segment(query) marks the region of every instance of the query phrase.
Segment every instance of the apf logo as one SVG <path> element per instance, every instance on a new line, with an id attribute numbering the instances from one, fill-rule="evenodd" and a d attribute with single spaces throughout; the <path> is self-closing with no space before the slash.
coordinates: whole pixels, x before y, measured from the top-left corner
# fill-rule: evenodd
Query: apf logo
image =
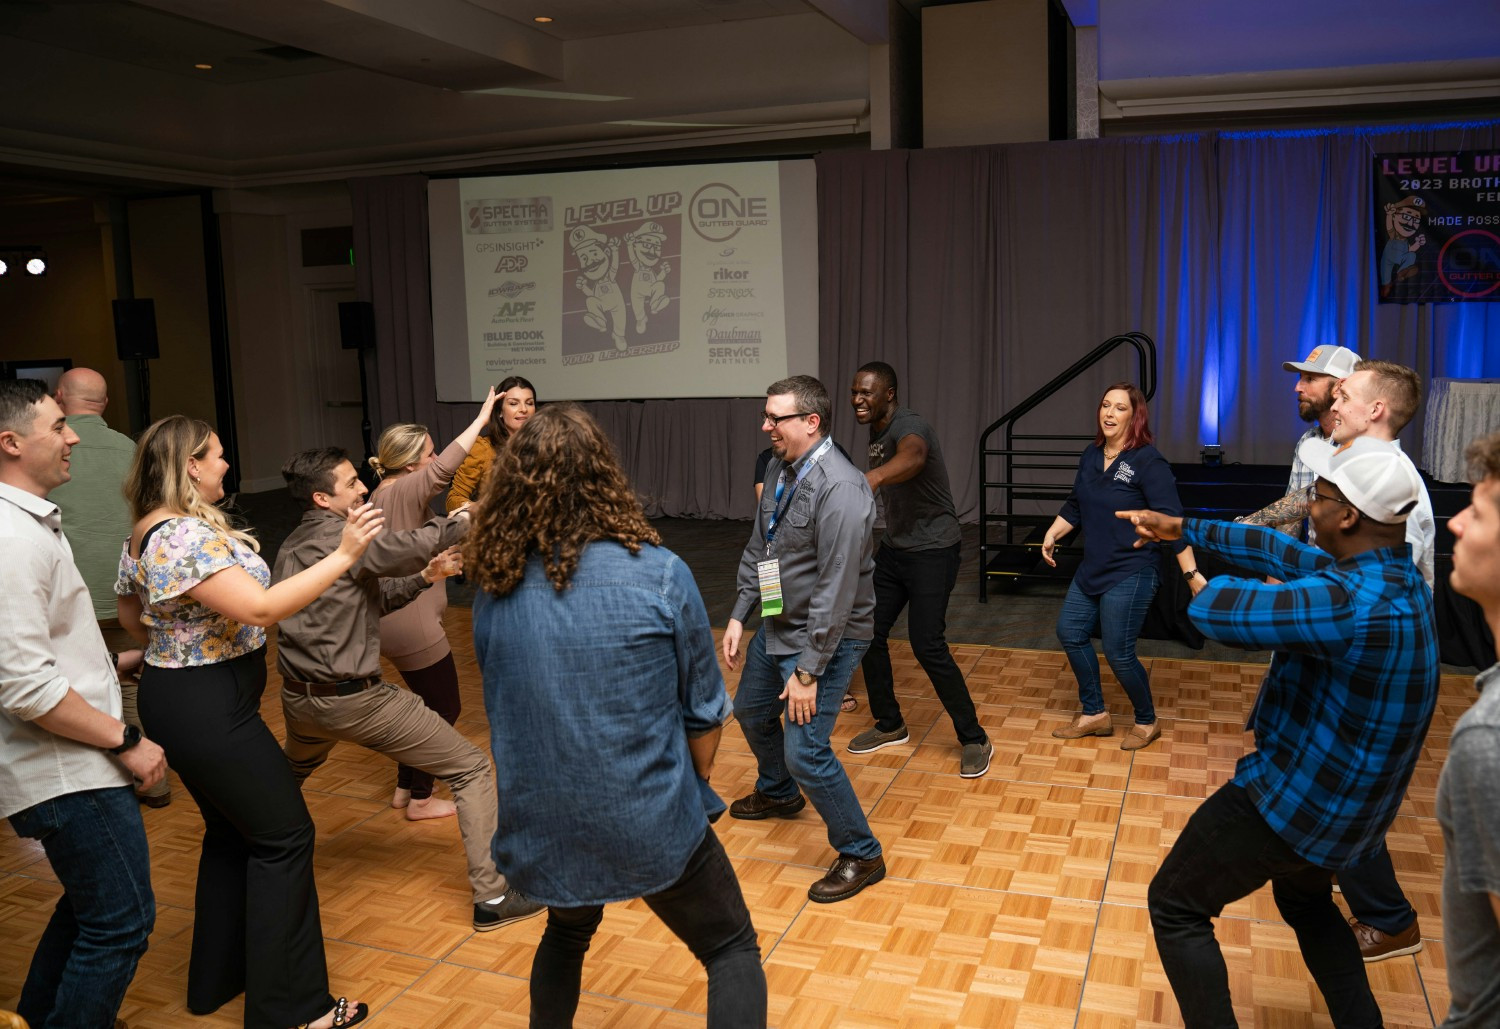
<path id="1" fill-rule="evenodd" d="M 767 225 L 769 221 L 768 199 L 764 197 L 742 197 L 732 186 L 716 182 L 702 186 L 694 194 L 689 204 L 689 218 L 692 228 L 701 238 L 714 243 L 722 243 L 734 237 L 742 228 Z"/>
<path id="2" fill-rule="evenodd" d="M 495 268 L 495 273 L 520 273 L 526 269 L 529 258 L 525 255 L 507 255 L 501 257 Z"/>

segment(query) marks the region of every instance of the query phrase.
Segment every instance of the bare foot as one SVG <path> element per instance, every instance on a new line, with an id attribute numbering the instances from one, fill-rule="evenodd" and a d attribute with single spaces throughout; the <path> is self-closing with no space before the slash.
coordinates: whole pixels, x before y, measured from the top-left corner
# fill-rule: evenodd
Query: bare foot
<path id="1" fill-rule="evenodd" d="M 409 789 L 397 787 L 394 791 L 390 806 L 395 809 L 406 809 L 411 801 L 411 794 Z"/>
<path id="2" fill-rule="evenodd" d="M 421 800 L 412 799 L 406 809 L 406 818 L 413 821 L 420 820 L 450 817 L 456 815 L 456 807 L 453 802 L 433 797 Z"/>

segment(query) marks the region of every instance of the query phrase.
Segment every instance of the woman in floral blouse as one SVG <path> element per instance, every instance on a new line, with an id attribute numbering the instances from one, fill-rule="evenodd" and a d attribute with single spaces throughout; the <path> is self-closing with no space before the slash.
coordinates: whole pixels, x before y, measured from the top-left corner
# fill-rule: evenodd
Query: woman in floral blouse
<path id="1" fill-rule="evenodd" d="M 312 866 L 314 826 L 280 747 L 258 712 L 266 680 L 265 627 L 305 607 L 354 564 L 384 522 L 369 504 L 352 510 L 339 549 L 316 565 L 274 587 L 254 536 L 233 527 L 214 505 L 224 497 L 223 480 L 228 468 L 218 436 L 202 421 L 178 415 L 159 420 L 143 433 L 124 487 L 135 524 L 123 551 L 117 588 L 121 624 L 147 647 L 139 694 L 139 714 L 150 737 L 160 744 L 200 809 L 205 824 L 197 887 L 186 1005 L 195 1014 L 207 1014 L 244 992 L 246 1026 L 258 1029 L 351 1026 L 365 1019 L 367 1007 L 330 995 Z"/>

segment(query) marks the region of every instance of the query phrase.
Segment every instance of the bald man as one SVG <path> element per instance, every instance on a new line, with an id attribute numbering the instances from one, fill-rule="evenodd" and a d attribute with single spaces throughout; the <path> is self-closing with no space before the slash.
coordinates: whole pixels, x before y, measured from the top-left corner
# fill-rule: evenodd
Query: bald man
<path id="1" fill-rule="evenodd" d="M 118 573 L 122 544 L 131 531 L 131 519 L 121 488 L 136 449 L 132 439 L 108 427 L 102 416 L 109 402 L 107 382 L 99 372 L 88 368 L 73 368 L 62 374 L 55 397 L 69 426 L 79 438 L 70 455 L 70 480 L 52 490 L 48 497 L 61 511 L 62 527 L 80 573 L 87 586 L 106 646 L 118 656 L 124 709 L 123 721 L 140 728 L 136 710 L 136 687 L 133 674 L 140 664 L 140 651 L 119 625 L 113 585 Z M 137 794 L 150 807 L 161 807 L 170 802 L 170 786 L 165 776 L 158 784 Z"/>

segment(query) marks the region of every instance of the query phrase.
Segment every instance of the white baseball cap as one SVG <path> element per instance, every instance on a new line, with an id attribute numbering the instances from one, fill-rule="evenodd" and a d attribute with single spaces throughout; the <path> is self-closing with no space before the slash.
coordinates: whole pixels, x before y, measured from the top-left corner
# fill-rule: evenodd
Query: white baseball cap
<path id="1" fill-rule="evenodd" d="M 1420 476 L 1412 462 L 1390 442 L 1368 437 L 1360 437 L 1337 447 L 1330 442 L 1313 438 L 1303 441 L 1296 455 L 1319 477 L 1338 486 L 1350 503 L 1364 515 L 1374 521 L 1387 524 L 1403 523 L 1416 505 L 1423 489 Z"/>
<path id="2" fill-rule="evenodd" d="M 1325 345 L 1314 348 L 1303 362 L 1284 362 L 1282 366 L 1284 371 L 1293 371 L 1329 375 L 1342 380 L 1353 372 L 1357 363 L 1361 360 L 1358 354 L 1346 347 Z"/>

